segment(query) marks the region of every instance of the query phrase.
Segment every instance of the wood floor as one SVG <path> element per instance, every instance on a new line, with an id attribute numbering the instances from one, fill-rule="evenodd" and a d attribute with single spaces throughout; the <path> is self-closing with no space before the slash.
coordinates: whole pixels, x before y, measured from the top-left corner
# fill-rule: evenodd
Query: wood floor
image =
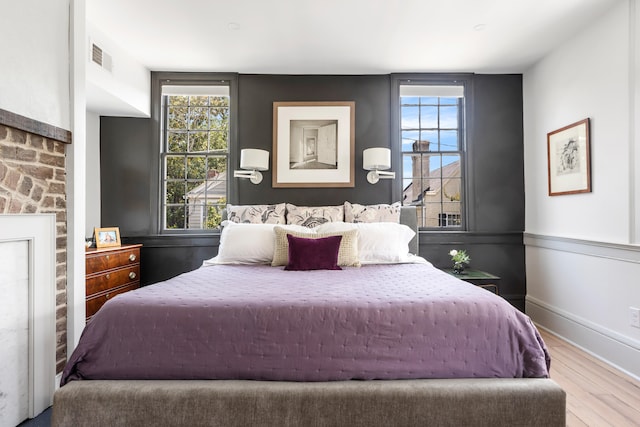
<path id="1" fill-rule="evenodd" d="M 559 338 L 540 328 L 541 334 L 551 355 L 551 378 L 563 388 L 567 394 L 567 426 L 573 427 L 588 426 L 592 427 L 599 426 L 640 426 L 640 381 L 628 376 Z"/>

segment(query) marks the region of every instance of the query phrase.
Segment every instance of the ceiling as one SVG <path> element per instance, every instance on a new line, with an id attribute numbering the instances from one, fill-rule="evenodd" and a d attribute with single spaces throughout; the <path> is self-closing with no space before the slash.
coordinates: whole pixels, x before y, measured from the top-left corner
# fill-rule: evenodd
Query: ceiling
<path id="1" fill-rule="evenodd" d="M 197 71 L 269 74 L 380 74 L 422 72 L 521 73 L 554 48 L 591 23 L 619 0 L 212 0 L 86 0 L 87 21 L 131 57 L 152 71 Z M 145 116 L 141 111 L 92 82 L 87 88 L 87 110 L 104 115 Z"/>
<path id="2" fill-rule="evenodd" d="M 225 0 L 87 0 L 87 19 L 121 48 L 153 71 L 205 71 L 272 74 L 384 74 L 396 72 L 447 72 L 520 73 L 556 46 L 590 23 L 619 0 Z"/>

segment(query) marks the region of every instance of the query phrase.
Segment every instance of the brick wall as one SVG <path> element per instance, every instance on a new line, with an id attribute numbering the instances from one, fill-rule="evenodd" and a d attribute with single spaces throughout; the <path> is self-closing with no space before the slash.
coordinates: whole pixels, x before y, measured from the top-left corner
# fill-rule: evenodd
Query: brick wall
<path id="1" fill-rule="evenodd" d="M 56 372 L 62 372 L 66 359 L 66 288 L 67 232 L 65 148 L 66 144 L 0 124 L 0 214 L 55 213 L 56 219 Z"/>

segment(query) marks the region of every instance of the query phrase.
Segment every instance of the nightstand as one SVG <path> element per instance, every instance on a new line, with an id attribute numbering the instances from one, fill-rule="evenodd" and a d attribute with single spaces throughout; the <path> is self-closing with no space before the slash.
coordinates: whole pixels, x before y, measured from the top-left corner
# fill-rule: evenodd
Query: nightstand
<path id="1" fill-rule="evenodd" d="M 470 283 L 483 288 L 496 294 L 499 295 L 499 285 L 500 277 L 494 275 L 483 271 L 470 269 L 466 269 L 460 274 L 454 273 L 452 269 L 445 269 L 444 271 L 453 276 Z"/>
<path id="2" fill-rule="evenodd" d="M 88 321 L 108 300 L 117 295 L 140 287 L 140 252 L 141 244 L 133 244 L 99 249 L 93 248 L 86 249 L 86 320 Z"/>

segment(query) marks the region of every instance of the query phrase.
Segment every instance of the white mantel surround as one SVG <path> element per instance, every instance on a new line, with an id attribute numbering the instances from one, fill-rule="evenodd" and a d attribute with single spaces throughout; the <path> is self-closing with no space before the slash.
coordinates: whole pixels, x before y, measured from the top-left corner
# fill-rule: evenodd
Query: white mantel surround
<path id="1" fill-rule="evenodd" d="M 0 347 L 0 358 L 2 362 L 0 377 L 0 386 L 9 384 L 26 384 L 25 390 L 0 390 L 5 406 L 0 401 L 0 425 L 4 425 L 2 419 L 9 415 L 15 416 L 16 409 L 17 399 L 25 399 L 28 406 L 27 416 L 31 418 L 36 416 L 51 405 L 55 384 L 55 300 L 56 278 L 55 270 L 56 254 L 56 219 L 54 214 L 27 214 L 25 215 L 0 215 L 0 251 L 2 258 L 0 269 L 0 279 L 4 282 L 2 286 L 3 298 L 23 305 L 5 308 L 11 310 L 11 315 L 0 316 L 0 331 L 10 339 L 13 335 L 15 344 L 11 349 L 8 345 Z M 28 287 L 16 290 L 16 296 L 4 294 L 11 291 L 11 284 Z M 7 379 L 17 371 L 27 378 L 19 379 Z M 23 326 L 29 328 L 24 337 L 18 337 L 24 333 Z"/>

